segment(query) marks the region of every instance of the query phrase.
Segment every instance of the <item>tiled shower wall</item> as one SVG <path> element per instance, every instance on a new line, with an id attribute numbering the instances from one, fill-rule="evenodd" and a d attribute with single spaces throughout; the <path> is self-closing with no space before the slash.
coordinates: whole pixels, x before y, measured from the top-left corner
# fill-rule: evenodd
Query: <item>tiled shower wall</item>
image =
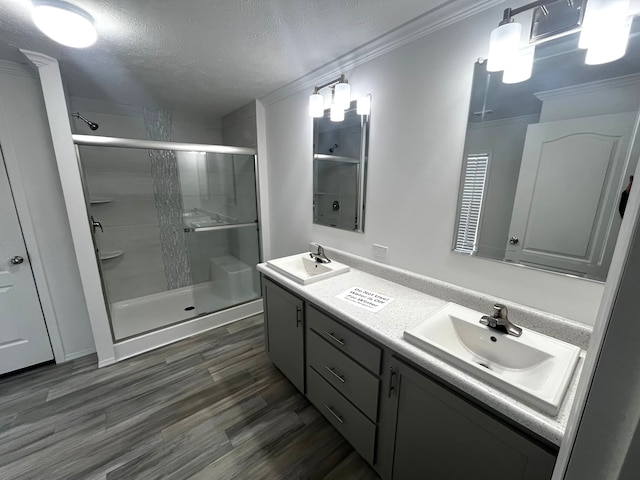
<path id="1" fill-rule="evenodd" d="M 184 210 L 181 192 L 178 165 L 175 152 L 166 150 L 150 150 L 149 155 L 151 162 L 151 172 L 153 181 L 155 202 L 160 230 L 160 244 L 163 258 L 165 277 L 169 290 L 191 285 L 191 275 L 182 214 Z M 149 139 L 169 142 L 173 141 L 173 136 L 171 116 L 166 110 L 143 109 L 145 129 Z"/>

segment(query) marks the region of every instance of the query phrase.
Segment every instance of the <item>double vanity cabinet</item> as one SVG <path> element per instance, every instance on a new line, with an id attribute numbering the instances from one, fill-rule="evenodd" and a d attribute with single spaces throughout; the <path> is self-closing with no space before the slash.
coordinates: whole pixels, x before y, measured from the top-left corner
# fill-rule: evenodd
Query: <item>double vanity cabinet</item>
<path id="1" fill-rule="evenodd" d="M 370 338 L 263 275 L 263 291 L 267 353 L 273 362 L 384 479 L 511 480 L 550 480 L 558 448 L 501 418 L 464 394 L 444 384 L 394 351 Z"/>

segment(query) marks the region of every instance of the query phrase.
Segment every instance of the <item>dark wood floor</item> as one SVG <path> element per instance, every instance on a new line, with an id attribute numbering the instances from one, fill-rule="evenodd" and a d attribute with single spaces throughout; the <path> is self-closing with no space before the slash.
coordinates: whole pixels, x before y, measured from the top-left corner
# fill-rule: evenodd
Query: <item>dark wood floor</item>
<path id="1" fill-rule="evenodd" d="M 53 480 L 92 479 L 101 480 L 134 479 L 377 479 L 376 474 L 271 363 L 265 353 L 262 316 L 256 316 L 98 370 L 95 355 L 59 365 L 51 365 L 0 378 L 0 480 L 23 479 Z"/>

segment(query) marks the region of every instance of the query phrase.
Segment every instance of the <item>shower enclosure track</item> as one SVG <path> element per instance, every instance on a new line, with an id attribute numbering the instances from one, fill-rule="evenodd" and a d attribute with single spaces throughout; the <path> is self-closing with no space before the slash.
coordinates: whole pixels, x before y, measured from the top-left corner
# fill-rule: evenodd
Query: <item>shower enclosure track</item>
<path id="1" fill-rule="evenodd" d="M 76 145 L 91 146 L 99 146 L 142 149 L 163 150 L 215 153 L 232 154 L 256 155 L 256 151 L 254 148 L 217 145 L 171 142 L 137 139 L 131 139 L 112 137 L 72 134 L 73 140 Z"/>

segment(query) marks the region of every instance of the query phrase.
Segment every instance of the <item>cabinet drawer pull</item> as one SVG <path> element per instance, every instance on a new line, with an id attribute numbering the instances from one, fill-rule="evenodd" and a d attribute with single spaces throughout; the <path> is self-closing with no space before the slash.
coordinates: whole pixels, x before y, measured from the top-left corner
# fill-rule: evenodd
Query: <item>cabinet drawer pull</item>
<path id="1" fill-rule="evenodd" d="M 338 414 L 335 411 L 332 407 L 325 404 L 325 407 L 341 424 L 345 422 L 344 421 L 342 417 Z"/>
<path id="2" fill-rule="evenodd" d="M 339 374 L 332 368 L 328 366 L 325 366 L 326 370 L 330 372 L 333 376 L 337 378 L 340 382 L 345 383 L 345 377 Z"/>
<path id="3" fill-rule="evenodd" d="M 338 338 L 332 333 L 325 331 L 324 332 L 325 334 L 342 346 L 345 346 L 345 341 Z"/>
<path id="4" fill-rule="evenodd" d="M 299 328 L 302 320 L 301 316 L 302 310 L 300 306 L 296 306 L 296 327 Z"/>

